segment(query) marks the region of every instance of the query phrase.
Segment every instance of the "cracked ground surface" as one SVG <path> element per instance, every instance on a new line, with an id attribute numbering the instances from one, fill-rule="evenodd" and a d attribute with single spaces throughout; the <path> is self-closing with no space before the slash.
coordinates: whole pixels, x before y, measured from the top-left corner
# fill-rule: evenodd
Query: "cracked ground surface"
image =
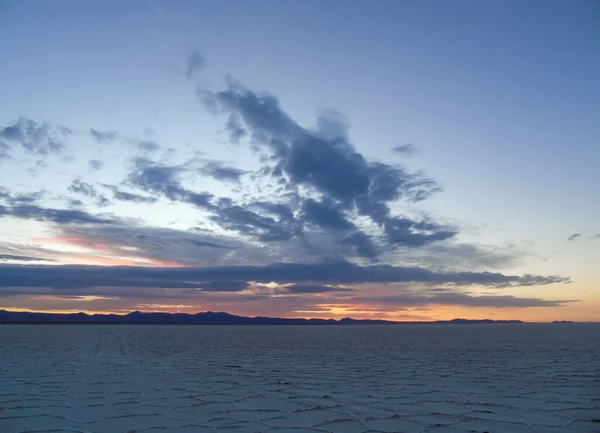
<path id="1" fill-rule="evenodd" d="M 327 432 L 438 432 L 513 432 L 600 432 L 600 324 L 513 324 L 503 325 L 304 326 L 258 327 L 184 326 L 0 325 L 0 432 L 78 432 L 143 433 L 267 432 L 278 433 Z"/>

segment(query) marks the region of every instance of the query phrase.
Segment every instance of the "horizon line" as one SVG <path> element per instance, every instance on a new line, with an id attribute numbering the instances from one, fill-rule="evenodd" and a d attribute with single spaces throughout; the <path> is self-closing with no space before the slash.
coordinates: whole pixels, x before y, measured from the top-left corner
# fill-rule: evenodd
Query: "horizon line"
<path id="1" fill-rule="evenodd" d="M 485 318 L 469 319 L 458 317 L 451 319 L 417 320 L 395 320 L 380 318 L 355 318 L 348 316 L 338 319 L 332 318 L 310 317 L 295 317 L 249 316 L 239 315 L 223 311 L 201 311 L 194 313 L 155 311 L 141 311 L 137 310 L 126 312 L 116 312 L 64 311 L 60 312 L 52 311 L 20 309 L 0 308 L 0 313 L 40 314 L 56 316 L 79 316 L 94 317 L 103 316 L 124 318 L 136 313 L 142 315 L 159 314 L 169 316 L 186 316 L 190 317 L 210 314 L 219 315 L 226 315 L 233 318 L 249 319 L 254 320 L 288 320 L 292 321 L 296 320 L 309 321 L 333 322 L 338 323 L 349 320 L 363 322 L 384 322 L 388 324 L 428 324 L 462 322 L 481 322 L 510 323 L 546 324 L 547 323 L 600 323 L 596 321 L 559 320 L 545 321 L 527 321 L 519 319 L 497 319 Z"/>

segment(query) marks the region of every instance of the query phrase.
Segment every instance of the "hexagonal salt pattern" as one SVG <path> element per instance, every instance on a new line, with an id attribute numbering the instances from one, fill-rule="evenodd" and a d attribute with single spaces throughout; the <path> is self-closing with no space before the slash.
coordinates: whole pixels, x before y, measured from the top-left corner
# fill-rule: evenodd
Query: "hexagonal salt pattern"
<path id="1" fill-rule="evenodd" d="M 508 325 L 451 325 L 256 327 L 162 326 L 0 325 L 0 432 L 202 433 L 206 432 L 339 433 L 411 432 L 434 433 L 600 432 L 600 326 L 591 324 Z"/>

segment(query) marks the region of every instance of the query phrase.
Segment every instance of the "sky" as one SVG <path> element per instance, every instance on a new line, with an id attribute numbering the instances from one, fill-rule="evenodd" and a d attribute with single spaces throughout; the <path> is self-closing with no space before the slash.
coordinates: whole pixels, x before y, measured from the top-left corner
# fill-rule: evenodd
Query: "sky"
<path id="1" fill-rule="evenodd" d="M 0 0 L 0 96 L 0 310 L 127 313 L 134 310 L 176 312 L 222 311 L 251 316 L 442 320 L 451 318 L 591 321 L 600 318 L 600 169 L 600 7 L 596 1 L 369 1 L 141 1 Z"/>

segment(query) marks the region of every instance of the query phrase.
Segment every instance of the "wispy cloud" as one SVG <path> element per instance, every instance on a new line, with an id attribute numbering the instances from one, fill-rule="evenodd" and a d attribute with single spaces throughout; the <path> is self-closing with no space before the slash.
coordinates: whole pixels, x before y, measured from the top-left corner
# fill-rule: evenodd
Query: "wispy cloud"
<path id="1" fill-rule="evenodd" d="M 88 165 L 90 169 L 95 170 L 101 170 L 104 166 L 104 161 L 96 159 L 93 159 L 88 161 Z"/>
<path id="2" fill-rule="evenodd" d="M 46 221 L 61 224 L 69 224 L 73 223 L 84 224 L 111 224 L 115 222 L 114 218 L 108 217 L 95 216 L 83 210 L 62 209 L 46 208 L 31 204 L 8 206 L 0 205 L 0 218 L 6 216 L 11 216 L 17 218 L 41 221 Z"/>
<path id="3" fill-rule="evenodd" d="M 407 144 L 402 144 L 394 146 L 392 149 L 392 153 L 408 156 L 412 155 L 416 153 L 418 149 L 417 149 L 416 145 L 415 145 L 411 143 L 405 143 Z"/>
<path id="4" fill-rule="evenodd" d="M 201 69 L 206 65 L 206 61 L 196 48 L 193 49 L 188 59 L 185 76 L 188 78 L 193 78 L 198 72 Z"/>
<path id="5" fill-rule="evenodd" d="M 36 261 L 47 262 L 51 262 L 54 260 L 42 258 L 29 256 L 28 256 L 9 254 L 4 254 L 0 253 L 0 261 L 16 261 L 31 262 Z"/>
<path id="6" fill-rule="evenodd" d="M 54 126 L 45 122 L 41 123 L 25 117 L 19 117 L 15 122 L 10 125 L 4 127 L 0 127 L 0 138 L 10 143 L 18 144 L 28 152 L 40 155 L 44 155 L 52 153 L 60 153 L 65 147 L 66 140 L 73 132 L 68 128 L 63 126 Z M 5 142 L 0 149 L 3 152 L 9 152 Z"/>

